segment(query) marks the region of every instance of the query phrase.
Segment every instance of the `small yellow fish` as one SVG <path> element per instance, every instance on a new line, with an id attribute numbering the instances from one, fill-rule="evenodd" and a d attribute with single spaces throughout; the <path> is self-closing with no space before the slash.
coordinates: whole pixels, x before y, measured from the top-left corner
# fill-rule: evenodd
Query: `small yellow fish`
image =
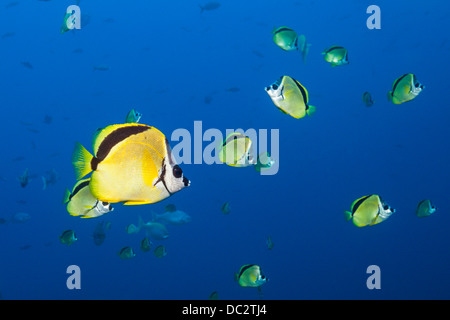
<path id="1" fill-rule="evenodd" d="M 221 209 L 222 213 L 228 215 L 231 211 L 230 204 L 229 202 L 225 202 L 222 206 Z"/>
<path id="2" fill-rule="evenodd" d="M 333 46 L 324 50 L 322 53 L 324 56 L 325 61 L 329 62 L 333 67 L 343 65 L 349 64 L 348 55 L 348 51 L 344 47 L 338 46 Z"/>
<path id="3" fill-rule="evenodd" d="M 125 121 L 127 123 L 138 123 L 142 116 L 142 113 L 139 112 L 134 109 L 131 109 L 127 115 Z"/>
<path id="4" fill-rule="evenodd" d="M 274 164 L 274 160 L 271 158 L 269 153 L 268 152 L 264 152 L 260 154 L 257 159 L 257 163 L 254 165 L 254 169 L 259 172 L 263 171 L 269 168 Z"/>
<path id="5" fill-rule="evenodd" d="M 298 50 L 298 36 L 296 32 L 292 29 L 287 27 L 280 27 L 278 28 L 277 28 L 272 31 L 273 35 L 273 41 L 282 49 L 286 51 L 291 51 Z"/>
<path id="6" fill-rule="evenodd" d="M 154 250 L 154 255 L 159 258 L 161 258 L 167 255 L 167 253 L 166 249 L 164 245 L 161 245 L 157 246 Z"/>
<path id="7" fill-rule="evenodd" d="M 265 92 L 266 91 L 277 108 L 284 113 L 289 115 L 297 119 L 303 118 L 306 114 L 311 116 L 316 112 L 316 107 L 309 105 L 309 97 L 308 92 L 305 87 L 296 80 L 288 76 L 282 76 L 272 84 L 269 86 L 265 87 Z"/>
<path id="8" fill-rule="evenodd" d="M 119 257 L 122 259 L 130 259 L 134 257 L 136 255 L 131 247 L 127 246 L 125 247 L 123 247 L 118 253 Z"/>
<path id="9" fill-rule="evenodd" d="M 149 241 L 148 237 L 145 237 L 145 238 L 141 240 L 141 245 L 140 247 L 143 252 L 147 252 L 151 250 L 152 244 L 150 240 Z"/>
<path id="10" fill-rule="evenodd" d="M 361 227 L 370 225 L 374 225 L 384 221 L 390 217 L 396 211 L 383 201 L 380 196 L 376 195 L 367 195 L 356 200 L 352 203 L 351 207 L 351 211 L 345 211 L 345 216 L 347 222 L 352 218 L 355 226 Z"/>
<path id="11" fill-rule="evenodd" d="M 268 249 L 271 250 L 273 249 L 274 244 L 271 238 L 271 236 L 268 236 L 267 241 L 266 239 L 266 244 Z"/>
<path id="12" fill-rule="evenodd" d="M 362 98 L 363 101 L 366 106 L 367 107 L 371 107 L 374 103 L 374 101 L 370 93 L 368 92 L 364 92 Z"/>
<path id="13" fill-rule="evenodd" d="M 59 238 L 60 243 L 64 244 L 68 246 L 72 244 L 78 240 L 73 230 L 65 230 Z"/>
<path id="14" fill-rule="evenodd" d="M 230 166 L 237 167 L 244 167 L 252 165 L 253 161 L 252 146 L 252 142 L 250 138 L 240 133 L 236 132 L 228 135 L 223 143 L 219 152 L 219 157 L 220 161 Z"/>
<path id="15" fill-rule="evenodd" d="M 267 281 L 267 278 L 263 275 L 259 266 L 257 265 L 252 264 L 248 264 L 241 267 L 239 273 L 235 273 L 235 278 L 238 282 L 240 286 L 245 287 L 259 287 Z"/>
<path id="16" fill-rule="evenodd" d="M 90 178 L 86 178 L 78 181 L 73 188 L 71 193 L 67 188 L 64 195 L 63 203 L 67 203 L 67 211 L 73 216 L 80 216 L 83 218 L 89 218 L 98 217 L 113 210 L 111 204 L 97 200 L 91 193 L 89 186 Z"/>
<path id="17" fill-rule="evenodd" d="M 437 209 L 431 202 L 432 201 L 427 199 L 419 202 L 416 211 L 416 215 L 419 217 L 425 217 L 429 216 L 434 213 Z"/>
<path id="18" fill-rule="evenodd" d="M 209 300 L 219 300 L 218 292 L 217 291 L 213 291 L 209 296 Z"/>
<path id="19" fill-rule="evenodd" d="M 395 104 L 401 104 L 408 101 L 412 100 L 418 96 L 425 87 L 425 86 L 418 82 L 417 77 L 413 74 L 409 73 L 403 75 L 394 81 L 392 90 L 388 92 L 388 100 L 393 102 Z"/>

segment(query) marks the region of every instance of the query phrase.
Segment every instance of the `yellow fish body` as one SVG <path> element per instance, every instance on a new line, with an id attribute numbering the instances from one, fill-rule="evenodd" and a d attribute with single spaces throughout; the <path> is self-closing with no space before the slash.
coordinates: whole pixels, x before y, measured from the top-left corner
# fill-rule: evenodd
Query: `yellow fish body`
<path id="1" fill-rule="evenodd" d="M 228 135 L 222 144 L 221 148 L 219 152 L 219 157 L 220 161 L 230 166 L 237 167 L 245 167 L 249 166 L 253 164 L 252 143 L 250 138 L 238 132 L 236 132 Z"/>
<path id="2" fill-rule="evenodd" d="M 374 225 L 379 223 L 389 218 L 395 210 L 388 205 L 377 195 L 369 195 L 360 198 L 354 201 L 351 207 L 351 211 L 345 211 L 346 221 L 352 219 L 354 224 L 359 227 L 370 225 Z"/>
<path id="3" fill-rule="evenodd" d="M 344 65 L 349 64 L 348 55 L 348 51 L 344 47 L 338 46 L 333 46 L 323 51 L 322 53 L 324 56 L 325 61 L 329 62 L 333 67 L 336 66 Z"/>
<path id="4" fill-rule="evenodd" d="M 90 186 L 91 193 L 96 199 L 110 203 L 122 202 L 126 205 L 133 205 L 153 203 L 160 201 L 189 185 L 190 181 L 184 177 L 181 169 L 174 161 L 168 141 L 158 129 L 147 125 L 136 123 L 111 125 L 103 129 L 94 137 L 94 157 L 78 142 L 72 156 L 72 160 L 77 178 L 81 178 L 92 171 Z"/>
<path id="5" fill-rule="evenodd" d="M 281 27 L 274 30 L 273 31 L 273 41 L 282 49 L 286 51 L 291 51 L 298 50 L 298 36 L 296 32 L 290 28 L 286 27 Z"/>
<path id="6" fill-rule="evenodd" d="M 97 200 L 92 194 L 89 186 L 90 178 L 86 178 L 78 181 L 73 188 L 71 193 L 67 188 L 64 196 L 63 203 L 67 203 L 67 211 L 73 216 L 80 216 L 83 218 L 88 218 L 97 217 L 109 212 L 113 210 L 112 206 L 108 203 Z"/>
<path id="7" fill-rule="evenodd" d="M 416 215 L 419 217 L 425 217 L 429 216 L 434 213 L 437 209 L 436 208 L 431 202 L 432 201 L 427 199 L 419 202 L 417 207 L 416 210 Z"/>
<path id="8" fill-rule="evenodd" d="M 268 94 L 277 108 L 281 110 L 284 113 L 288 114 L 297 119 L 302 118 L 307 114 L 310 116 L 315 112 L 316 108 L 308 104 L 309 100 L 308 92 L 305 87 L 301 85 L 298 81 L 288 76 L 283 76 L 265 89 Z"/>
<path id="9" fill-rule="evenodd" d="M 392 90 L 388 92 L 388 100 L 393 102 L 395 104 L 400 104 L 411 100 L 417 97 L 421 91 L 426 87 L 420 83 L 419 83 L 415 75 L 410 73 L 403 75 L 394 81 Z"/>
<path id="10" fill-rule="evenodd" d="M 234 275 L 236 276 L 235 277 L 241 287 L 259 287 L 267 281 L 267 278 L 263 275 L 259 266 L 257 265 L 252 264 L 248 264 L 241 267 L 239 273 Z"/>

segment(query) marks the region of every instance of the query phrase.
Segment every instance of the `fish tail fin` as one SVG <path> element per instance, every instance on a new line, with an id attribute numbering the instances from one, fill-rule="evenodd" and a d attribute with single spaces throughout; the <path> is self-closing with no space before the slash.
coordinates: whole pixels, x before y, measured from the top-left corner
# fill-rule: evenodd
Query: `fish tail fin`
<path id="1" fill-rule="evenodd" d="M 316 111 L 316 107 L 311 105 L 308 105 L 308 107 L 306 111 L 308 115 L 308 116 L 312 116 Z"/>
<path id="2" fill-rule="evenodd" d="M 352 213 L 350 211 L 346 211 L 344 212 L 345 220 L 348 221 L 352 218 Z"/>
<path id="3" fill-rule="evenodd" d="M 392 100 L 392 94 L 393 92 L 392 91 L 388 91 L 387 96 L 388 101 L 391 102 Z"/>
<path id="4" fill-rule="evenodd" d="M 71 194 L 71 192 L 66 188 L 65 192 L 64 193 L 63 200 L 63 204 L 67 203 L 68 202 L 69 202 Z"/>
<path id="5" fill-rule="evenodd" d="M 72 154 L 72 163 L 74 168 L 76 179 L 79 180 L 92 171 L 91 165 L 91 161 L 94 157 L 79 143 L 77 141 L 74 150 Z"/>

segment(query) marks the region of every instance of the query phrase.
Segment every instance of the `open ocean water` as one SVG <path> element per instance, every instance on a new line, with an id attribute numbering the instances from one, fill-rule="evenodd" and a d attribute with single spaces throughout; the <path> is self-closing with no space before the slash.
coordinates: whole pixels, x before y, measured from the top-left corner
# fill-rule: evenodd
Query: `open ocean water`
<path id="1" fill-rule="evenodd" d="M 450 187 L 450 113 L 447 102 L 450 43 L 448 31 L 450 4 L 444 1 L 363 1 L 359 0 L 201 1 L 0 0 L 0 104 L 4 121 L 0 129 L 2 150 L 0 232 L 0 298 L 5 299 L 106 299 L 207 300 L 215 290 L 219 299 L 248 300 L 357 299 L 450 299 L 450 206 L 448 194 Z M 114 211 L 97 218 L 81 219 L 70 215 L 62 201 L 65 189 L 71 190 L 76 182 L 71 158 L 76 140 L 92 152 L 92 137 L 96 129 L 125 122 L 126 114 L 133 108 L 142 113 L 141 123 L 156 127 L 164 133 L 173 149 L 178 143 L 171 134 L 178 129 L 186 129 L 192 137 L 191 161 L 179 165 L 192 184 L 159 203 L 131 206 L 113 203 Z M 209 128 L 226 133 L 226 129 L 266 129 L 269 137 L 278 129 L 278 173 L 262 176 L 251 167 L 239 168 L 221 164 L 194 163 L 194 153 L 212 144 L 201 136 Z M 279 111 L 263 89 L 285 74 L 297 79 L 309 92 L 309 102 L 318 109 L 313 116 L 296 119 Z M 146 233 L 127 234 L 126 228 L 140 219 L 150 221 L 171 203 L 193 218 L 185 225 L 167 225 L 169 237 L 162 240 L 152 239 L 153 250 L 144 253 L 139 246 Z M 382 223 L 362 228 L 344 220 L 344 213 L 357 198 L 372 194 L 378 194 L 397 211 Z M 396 106 L 385 97 L 397 78 L 411 72 L 426 87 L 415 99 Z M 272 41 L 274 27 L 286 26 L 305 36 L 311 46 L 305 64 L 299 51 L 284 51 Z M 239 286 L 233 276 L 246 264 L 257 264 L 268 279 L 259 289 Z M 322 51 L 334 45 L 347 48 L 349 64 L 333 67 L 323 59 Z M 81 28 L 60 32 L 69 5 L 77 5 L 81 10 Z M 430 217 L 416 217 L 417 204 L 427 198 L 438 208 Z M 380 7 L 381 29 L 368 29 L 369 5 Z M 68 266 L 78 265 L 80 289 L 68 289 Z M 111 224 L 101 245 L 94 244 L 93 232 L 99 222 Z M 60 243 L 59 236 L 66 230 L 73 230 L 78 240 L 69 246 Z M 122 260 L 117 253 L 129 245 L 137 256 Z M 364 92 L 370 92 L 375 103 L 368 108 L 361 99 Z M 164 244 L 168 254 L 158 259 L 153 249 Z M 373 275 L 380 288 L 369 289 L 368 280 Z M 18 178 L 27 172 L 28 183 L 21 187 Z M 232 212 L 224 214 L 220 208 L 228 201 Z M 367 273 L 368 266 L 378 266 L 376 274 Z M 270 250 L 265 241 L 270 237 L 274 246 Z"/>

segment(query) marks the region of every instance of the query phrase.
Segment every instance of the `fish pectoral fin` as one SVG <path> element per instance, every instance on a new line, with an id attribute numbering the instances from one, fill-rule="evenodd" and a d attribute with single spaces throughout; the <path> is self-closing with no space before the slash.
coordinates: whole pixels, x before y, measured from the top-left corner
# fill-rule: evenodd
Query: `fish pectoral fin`
<path id="1" fill-rule="evenodd" d="M 126 201 L 128 202 L 124 202 L 123 205 L 137 205 L 150 204 L 153 202 L 147 201 Z"/>

